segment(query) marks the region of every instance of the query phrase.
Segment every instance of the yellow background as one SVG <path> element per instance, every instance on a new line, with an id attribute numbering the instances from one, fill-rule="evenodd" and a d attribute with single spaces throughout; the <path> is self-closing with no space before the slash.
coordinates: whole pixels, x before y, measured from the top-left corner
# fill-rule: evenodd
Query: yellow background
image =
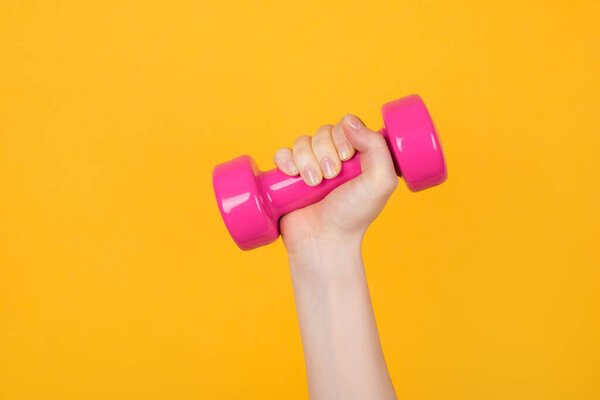
<path id="1" fill-rule="evenodd" d="M 253 155 L 263 169 L 271 169 L 274 150 L 352 111 L 376 129 L 380 124 L 379 107 L 386 101 L 417 92 L 426 100 L 440 133 L 449 165 L 449 182 L 438 188 L 412 195 L 402 184 L 367 235 L 364 254 L 383 346 L 397 393 L 403 399 L 600 399 L 600 208 L 600 55 L 600 4 L 596 1 L 304 1 L 295 3 L 284 1 L 3 1 L 0 9 L 0 399 L 299 399 L 307 397 L 303 360 L 285 251 L 281 242 L 250 252 L 238 251 L 223 226 L 213 197 L 210 176 L 213 165 L 244 153 Z"/>

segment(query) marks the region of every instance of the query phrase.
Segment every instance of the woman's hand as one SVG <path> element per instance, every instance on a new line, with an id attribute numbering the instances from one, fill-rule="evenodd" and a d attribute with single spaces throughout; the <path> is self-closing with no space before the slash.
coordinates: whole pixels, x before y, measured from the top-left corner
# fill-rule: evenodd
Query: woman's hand
<path id="1" fill-rule="evenodd" d="M 355 116 L 347 114 L 335 126 L 327 125 L 320 127 L 313 137 L 301 136 L 295 142 L 292 149 L 282 148 L 276 152 L 274 160 L 279 169 L 290 176 L 300 175 L 308 185 L 316 186 L 324 179 L 334 178 L 340 172 L 342 161 L 352 158 L 356 150 L 360 151 L 362 174 L 332 191 L 322 201 L 285 215 L 280 221 L 281 234 L 290 256 L 302 254 L 320 245 L 331 246 L 343 245 L 348 243 L 359 244 L 367 228 L 382 210 L 398 183 L 398 180 L 390 153 L 383 136 L 370 130 Z"/>

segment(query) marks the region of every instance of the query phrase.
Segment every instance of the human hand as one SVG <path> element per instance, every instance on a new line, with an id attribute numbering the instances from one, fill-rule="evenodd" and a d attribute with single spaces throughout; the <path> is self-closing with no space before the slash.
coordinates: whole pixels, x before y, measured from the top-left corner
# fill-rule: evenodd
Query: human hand
<path id="1" fill-rule="evenodd" d="M 382 210 L 399 182 L 389 150 L 383 135 L 370 130 L 354 115 L 347 114 L 335 125 L 325 125 L 319 128 L 313 137 L 305 135 L 297 138 L 292 148 L 283 148 L 277 151 L 273 159 L 281 171 L 291 176 L 301 175 L 307 185 L 316 186 L 324 179 L 334 178 L 340 172 L 342 161 L 352 158 L 356 150 L 360 151 L 362 174 L 336 188 L 321 201 L 283 216 L 280 221 L 280 229 L 284 243 L 291 256 L 308 252 L 318 246 L 338 246 L 350 243 L 359 244 L 367 228 Z"/>

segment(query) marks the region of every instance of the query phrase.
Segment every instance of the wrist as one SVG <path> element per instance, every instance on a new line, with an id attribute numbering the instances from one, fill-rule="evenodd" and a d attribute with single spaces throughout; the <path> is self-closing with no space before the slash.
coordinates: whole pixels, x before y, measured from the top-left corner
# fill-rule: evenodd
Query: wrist
<path id="1" fill-rule="evenodd" d="M 353 273 L 357 271 L 363 274 L 363 267 L 361 250 L 363 234 L 349 235 L 313 238 L 299 246 L 295 246 L 294 250 L 288 249 L 290 268 L 293 280 L 307 278 L 310 280 L 325 278 L 326 279 L 338 277 Z"/>

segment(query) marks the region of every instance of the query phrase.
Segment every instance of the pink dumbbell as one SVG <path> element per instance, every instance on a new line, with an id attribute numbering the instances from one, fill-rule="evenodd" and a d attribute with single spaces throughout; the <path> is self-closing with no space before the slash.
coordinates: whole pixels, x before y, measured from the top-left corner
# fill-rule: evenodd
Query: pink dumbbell
<path id="1" fill-rule="evenodd" d="M 248 250 L 268 244 L 277 239 L 279 235 L 278 221 L 280 217 L 292 211 L 319 201 L 338 186 L 361 174 L 360 156 L 358 152 L 352 159 L 343 162 L 341 171 L 335 178 L 325 179 L 318 185 L 313 187 L 306 185 L 300 176 L 291 177 L 276 169 L 264 172 L 258 170 L 255 162 L 250 156 L 244 155 L 217 166 L 213 171 L 213 185 L 220 212 L 230 235 L 241 249 Z M 382 108 L 384 127 L 379 131 L 385 137 L 391 152 L 398 175 L 403 177 L 410 191 L 418 191 L 441 184 L 448 176 L 441 147 L 436 131 L 425 105 L 419 95 L 412 95 L 385 104 Z"/>

